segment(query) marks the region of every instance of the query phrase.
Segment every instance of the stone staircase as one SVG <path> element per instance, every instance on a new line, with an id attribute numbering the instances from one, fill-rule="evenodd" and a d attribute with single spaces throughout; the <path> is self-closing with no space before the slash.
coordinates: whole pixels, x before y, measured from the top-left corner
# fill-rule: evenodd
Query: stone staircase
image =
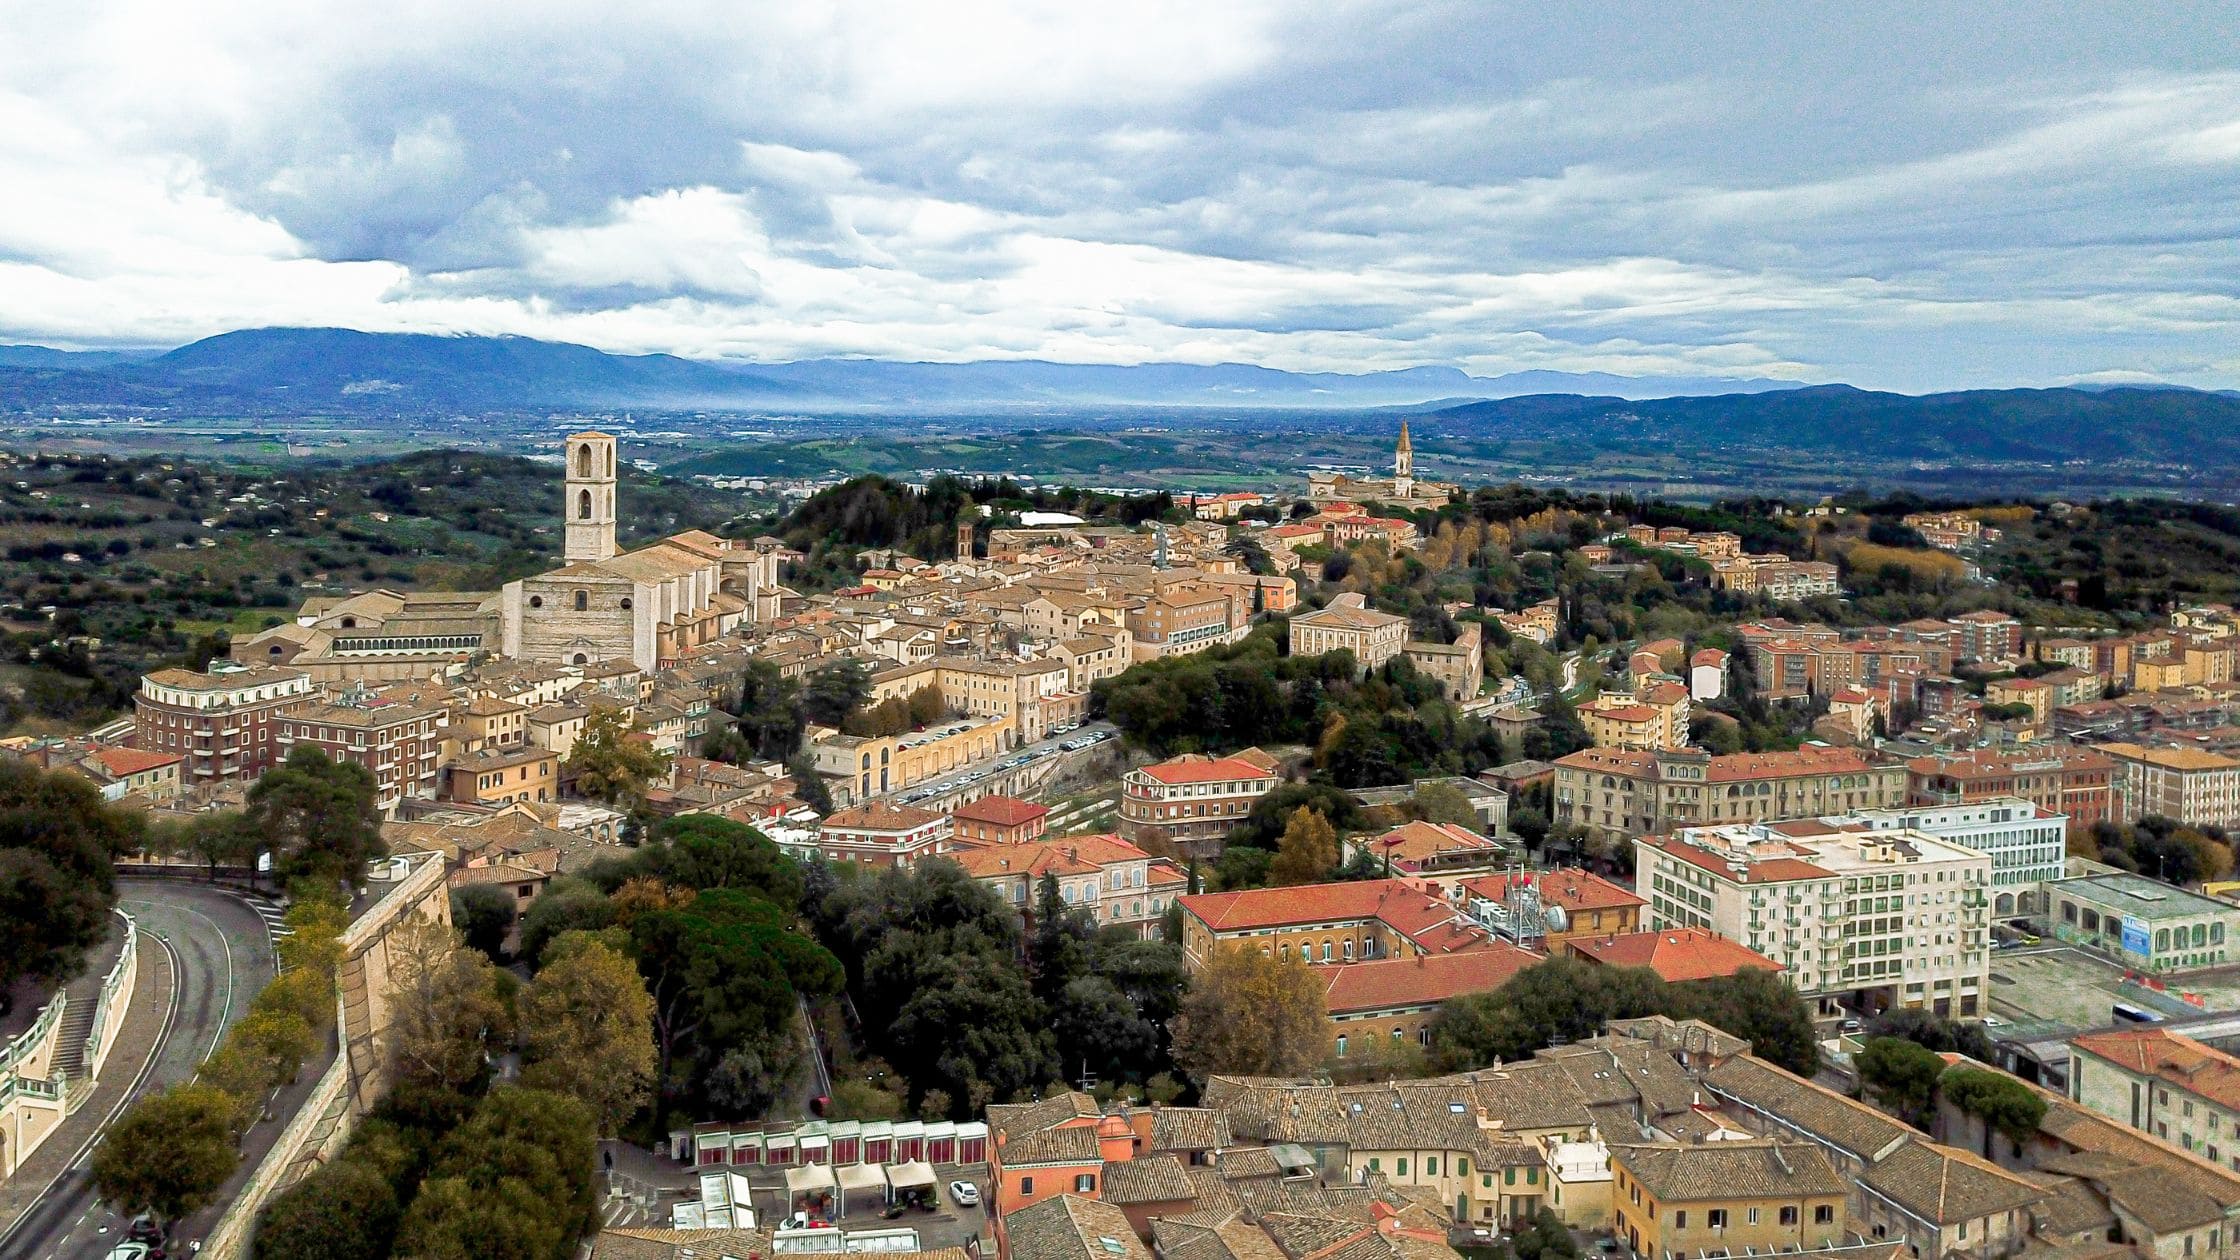
<path id="1" fill-rule="evenodd" d="M 91 1033 L 98 993 L 97 987 L 94 994 L 84 995 L 73 992 L 65 1009 L 53 1058 L 52 1075 L 65 1078 L 74 1084 L 87 1076 L 86 1063 L 87 1040 Z"/>

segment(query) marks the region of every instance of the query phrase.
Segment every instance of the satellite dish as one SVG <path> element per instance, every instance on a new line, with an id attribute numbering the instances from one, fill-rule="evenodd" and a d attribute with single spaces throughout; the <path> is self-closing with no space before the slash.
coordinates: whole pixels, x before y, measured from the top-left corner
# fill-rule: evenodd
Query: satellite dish
<path id="1" fill-rule="evenodd" d="M 1544 904 L 1542 910 L 1543 917 L 1549 931 L 1560 933 L 1567 929 L 1568 914 L 1561 905 Z"/>

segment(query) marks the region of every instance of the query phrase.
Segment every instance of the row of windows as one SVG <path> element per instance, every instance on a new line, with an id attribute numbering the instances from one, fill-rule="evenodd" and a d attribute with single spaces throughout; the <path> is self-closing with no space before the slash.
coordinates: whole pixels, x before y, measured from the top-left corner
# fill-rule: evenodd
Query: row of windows
<path id="1" fill-rule="evenodd" d="M 478 635 L 451 635 L 447 636 L 418 636 L 342 639 L 335 642 L 334 647 L 337 652 L 404 651 L 423 650 L 472 650 L 481 646 L 482 638 Z"/>
<path id="2" fill-rule="evenodd" d="M 573 609 L 579 612 L 588 611 L 588 591 L 578 589 L 573 592 Z M 527 601 L 530 608 L 541 608 L 545 605 L 542 595 L 531 595 Z M 634 608 L 634 600 L 626 595 L 619 602 L 619 607 L 626 611 Z M 479 639 L 475 639 L 469 646 L 479 645 Z"/>
<path id="3" fill-rule="evenodd" d="M 1335 1040 L 1335 1056 L 1341 1059 L 1347 1057 L 1349 1049 L 1349 1035 L 1340 1033 Z M 1391 1032 L 1391 1040 L 1397 1045 L 1405 1040 L 1404 1029 L 1395 1027 Z M 1429 1044 L 1429 1030 L 1427 1026 L 1418 1032 L 1419 1044 L 1427 1048 Z M 1437 1162 L 1435 1158 L 1426 1160 L 1426 1175 L 1437 1175 Z M 1399 1161 L 1398 1173 L 1404 1176 L 1407 1171 L 1407 1161 L 1403 1159 Z M 1377 1161 L 1373 1158 L 1370 1165 L 1372 1170 L 1377 1170 Z M 1467 1175 L 1467 1161 L 1464 1161 L 1463 1174 Z"/>
<path id="4" fill-rule="evenodd" d="M 1074 1179 L 1073 1193 L 1085 1195 L 1092 1194 L 1096 1191 L 1096 1174 L 1077 1174 Z M 1030 1175 L 1020 1177 L 1019 1193 L 1022 1197 L 1032 1196 L 1034 1192 L 1034 1178 Z"/>

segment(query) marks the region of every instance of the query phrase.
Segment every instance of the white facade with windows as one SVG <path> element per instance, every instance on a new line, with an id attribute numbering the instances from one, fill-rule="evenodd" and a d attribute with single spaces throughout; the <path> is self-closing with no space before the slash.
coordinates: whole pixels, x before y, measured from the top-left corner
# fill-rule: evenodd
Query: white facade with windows
<path id="1" fill-rule="evenodd" d="M 1875 831 L 1856 821 L 1803 820 L 1795 822 L 1688 829 L 1672 837 L 1644 837 L 1637 841 L 1637 889 L 1648 901 L 1646 928 L 1696 926 L 1727 937 L 1782 963 L 1792 984 L 1807 995 L 1880 991 L 1886 1005 L 1927 1008 L 1943 1015 L 1970 1016 L 1982 1013 L 1989 973 L 1991 857 L 1914 830 Z"/>
<path id="2" fill-rule="evenodd" d="M 2045 810 L 2021 797 L 2004 797 L 1967 804 L 1864 810 L 1851 816 L 1876 831 L 1914 830 L 1991 856 L 1993 912 L 1998 917 L 2038 913 L 2045 909 L 2044 886 L 2065 876 L 2067 816 Z"/>

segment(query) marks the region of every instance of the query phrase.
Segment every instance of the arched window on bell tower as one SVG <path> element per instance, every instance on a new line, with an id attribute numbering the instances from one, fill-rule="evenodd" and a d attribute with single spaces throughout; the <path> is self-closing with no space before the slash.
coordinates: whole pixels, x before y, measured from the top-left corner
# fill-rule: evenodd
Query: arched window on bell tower
<path id="1" fill-rule="evenodd" d="M 615 456 L 616 440 L 612 436 L 594 431 L 571 435 L 563 448 L 566 486 L 563 504 L 566 537 L 565 558 L 570 563 L 599 562 L 617 555 L 616 538 Z"/>

